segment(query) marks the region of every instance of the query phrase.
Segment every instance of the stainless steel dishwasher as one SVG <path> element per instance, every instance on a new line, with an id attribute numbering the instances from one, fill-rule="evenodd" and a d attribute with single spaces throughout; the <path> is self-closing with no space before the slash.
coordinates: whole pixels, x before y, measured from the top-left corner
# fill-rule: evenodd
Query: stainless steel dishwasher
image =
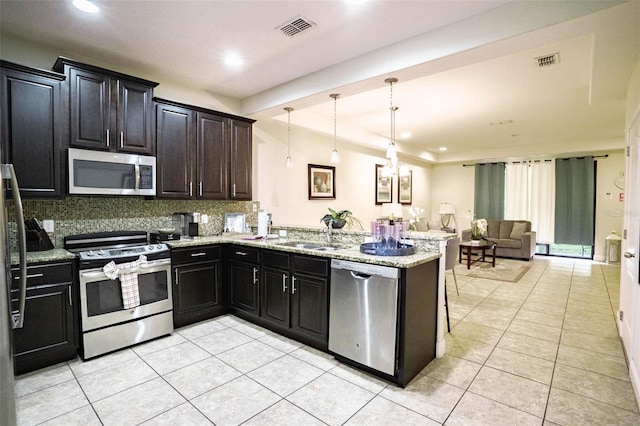
<path id="1" fill-rule="evenodd" d="M 397 268 L 333 259 L 331 265 L 331 281 L 328 349 L 337 355 L 390 375 L 395 375 L 399 268 Z"/>

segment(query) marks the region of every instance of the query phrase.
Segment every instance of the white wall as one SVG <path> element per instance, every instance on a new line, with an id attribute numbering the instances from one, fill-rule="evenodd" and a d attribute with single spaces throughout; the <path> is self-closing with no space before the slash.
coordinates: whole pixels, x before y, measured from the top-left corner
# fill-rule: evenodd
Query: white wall
<path id="1" fill-rule="evenodd" d="M 451 163 L 453 164 L 434 165 L 432 173 L 432 194 L 430 210 L 430 220 L 437 221 L 441 218 L 438 213 L 439 205 L 446 202 L 454 205 L 456 213 L 455 218 L 455 223 L 450 223 L 450 227 L 455 226 L 456 230 L 459 234 L 461 230 L 470 228 L 470 223 L 472 219 L 474 196 L 474 167 L 463 167 L 462 163 Z"/>
<path id="2" fill-rule="evenodd" d="M 594 260 L 598 260 L 602 261 L 606 260 L 606 242 L 605 238 L 613 231 L 622 236 L 623 215 L 624 209 L 624 202 L 619 201 L 619 194 L 625 192 L 614 185 L 614 179 L 617 174 L 625 170 L 625 158 L 624 153 L 620 152 L 609 153 L 608 158 L 604 158 L 597 159 L 596 206 L 596 218 L 595 239 Z"/>
<path id="3" fill-rule="evenodd" d="M 328 211 L 329 207 L 338 210 L 347 209 L 366 224 L 382 215 L 381 207 L 375 205 L 375 164 L 385 164 L 384 152 L 372 151 L 362 147 L 342 141 L 338 141 L 338 150 L 342 161 L 334 165 L 330 163 L 330 155 L 333 148 L 333 135 L 322 134 L 295 127 L 292 118 L 291 133 L 291 156 L 293 160 L 293 168 L 287 170 L 284 166 L 287 153 L 287 124 L 273 120 L 262 120 L 255 123 L 253 135 L 254 163 L 254 199 L 260 201 L 262 209 L 272 213 L 274 225 L 290 225 L 322 227 L 320 220 Z M 308 200 L 308 163 L 335 167 L 335 200 Z M 431 197 L 431 166 L 407 163 L 412 171 L 412 205 L 427 208 Z M 394 179 L 393 199 L 397 201 L 397 183 Z M 405 218 L 409 217 L 406 209 L 404 209 Z"/>

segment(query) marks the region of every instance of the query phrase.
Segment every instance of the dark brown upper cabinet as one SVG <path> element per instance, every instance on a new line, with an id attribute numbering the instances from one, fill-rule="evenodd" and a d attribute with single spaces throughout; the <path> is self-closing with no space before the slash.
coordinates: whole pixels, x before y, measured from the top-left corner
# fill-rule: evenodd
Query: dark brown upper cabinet
<path id="1" fill-rule="evenodd" d="M 154 82 L 59 57 L 54 66 L 54 70 L 63 73 L 67 76 L 69 88 L 69 146 L 81 148 L 147 154 L 155 154 L 153 131 L 153 88 L 159 84 Z"/>
<path id="2" fill-rule="evenodd" d="M 13 163 L 22 197 L 27 198 L 53 197 L 59 198 L 63 197 L 62 172 L 61 164 L 62 158 L 61 146 L 66 128 L 62 125 L 66 116 L 63 106 L 62 92 L 65 76 L 54 72 L 41 70 L 1 61 L 0 65 L 2 86 L 0 92 L 0 105 L 1 115 L 0 119 L 2 154 L 2 163 Z"/>
<path id="3" fill-rule="evenodd" d="M 251 180 L 252 152 L 252 120 L 162 99 L 156 99 L 156 141 L 158 170 L 157 175 L 157 198 L 188 199 L 239 200 L 251 200 L 252 194 Z"/>

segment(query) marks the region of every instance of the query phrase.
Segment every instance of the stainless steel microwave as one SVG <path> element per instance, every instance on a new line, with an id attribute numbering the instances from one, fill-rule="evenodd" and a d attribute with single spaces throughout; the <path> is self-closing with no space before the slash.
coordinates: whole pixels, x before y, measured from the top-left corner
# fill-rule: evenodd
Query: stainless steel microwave
<path id="1" fill-rule="evenodd" d="M 69 148 L 68 152 L 69 166 L 69 194 L 104 195 L 131 195 L 156 196 L 156 158 L 151 156 L 110 152 L 96 151 Z"/>

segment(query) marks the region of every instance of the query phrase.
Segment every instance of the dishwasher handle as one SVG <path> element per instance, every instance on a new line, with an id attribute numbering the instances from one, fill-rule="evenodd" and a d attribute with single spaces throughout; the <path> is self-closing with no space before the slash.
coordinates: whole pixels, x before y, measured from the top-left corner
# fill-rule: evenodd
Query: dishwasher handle
<path id="1" fill-rule="evenodd" d="M 351 275 L 354 279 L 365 280 L 367 280 L 372 277 L 372 275 L 366 274 L 361 273 L 353 271 L 349 271 Z"/>

